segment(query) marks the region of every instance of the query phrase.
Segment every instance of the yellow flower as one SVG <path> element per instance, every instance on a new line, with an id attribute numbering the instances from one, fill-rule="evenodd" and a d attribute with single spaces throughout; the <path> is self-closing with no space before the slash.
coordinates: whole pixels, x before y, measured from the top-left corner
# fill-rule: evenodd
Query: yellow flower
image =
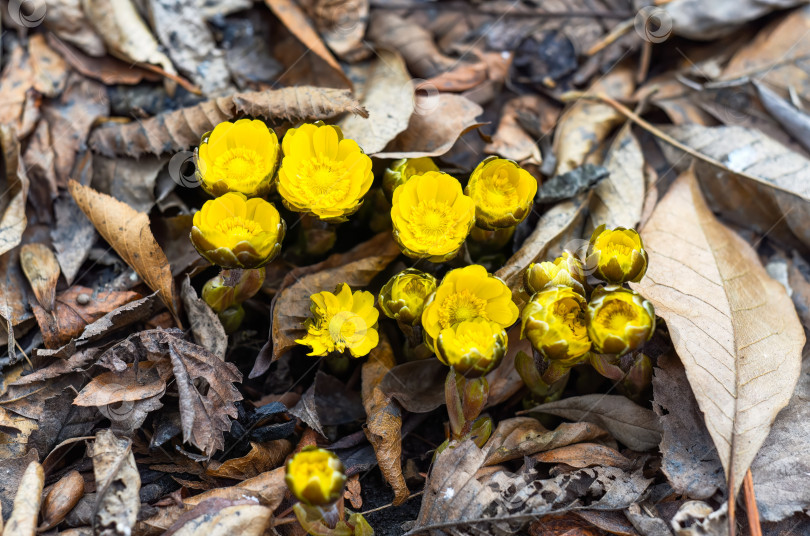
<path id="1" fill-rule="evenodd" d="M 473 199 L 476 209 L 476 225 L 484 229 L 493 230 L 500 228 L 513 227 L 525 219 L 532 207 L 537 190 L 537 181 L 534 177 L 511 160 L 489 157 L 479 164 L 470 177 L 465 193 Z"/>
<path id="2" fill-rule="evenodd" d="M 518 308 L 512 300 L 512 292 L 500 279 L 488 273 L 482 265 L 471 265 L 448 272 L 428 302 L 422 316 L 422 324 L 428 345 L 436 351 L 435 343 L 441 331 L 463 322 L 479 318 L 493 322 L 504 328 L 511 326 L 518 318 Z"/>
<path id="3" fill-rule="evenodd" d="M 495 368 L 503 358 L 507 347 L 507 338 L 505 330 L 498 324 L 479 317 L 472 320 L 464 321 L 454 326 L 443 329 L 439 334 L 436 345 L 438 359 L 446 365 L 451 366 L 461 375 L 471 378 L 483 376 Z"/>
<path id="4" fill-rule="evenodd" d="M 200 210 L 194 214 L 190 238 L 199 253 L 209 261 L 223 268 L 259 268 L 272 260 L 280 250 L 286 227 L 277 210 L 272 204 L 260 198 L 247 199 L 242 193 L 231 192 L 206 202 Z"/>
<path id="5" fill-rule="evenodd" d="M 591 346 L 585 323 L 585 313 L 586 303 L 585 298 L 570 287 L 556 286 L 536 293 L 523 310 L 521 337 L 529 339 L 533 346 L 537 350 L 546 358 L 567 366 L 572 366 L 580 362 Z"/>
<path id="6" fill-rule="evenodd" d="M 324 356 L 331 352 L 344 352 L 347 348 L 353 357 L 366 356 L 378 343 L 379 339 L 377 327 L 379 312 L 374 306 L 374 296 L 370 292 L 360 291 L 352 292 L 348 284 L 342 283 L 332 292 L 324 291 L 312 295 L 310 309 L 314 318 L 307 319 L 304 324 L 308 334 L 295 342 L 311 347 L 310 356 Z"/>
<path id="7" fill-rule="evenodd" d="M 326 221 L 345 221 L 346 217 L 357 211 L 361 205 L 363 196 L 368 192 L 373 179 L 371 158 L 365 155 L 355 141 L 344 138 L 339 127 L 331 125 L 304 124 L 287 132 L 282 142 L 284 155 L 279 173 L 278 190 L 286 206 L 293 211 L 313 214 Z"/>
<path id="8" fill-rule="evenodd" d="M 463 194 L 460 183 L 452 176 L 439 172 L 428 172 L 414 177 L 394 191 L 391 214 L 394 230 L 394 236 L 405 254 L 414 258 L 427 258 L 434 262 L 441 262 L 455 256 L 467 237 L 474 223 L 475 207 L 471 199 Z"/>
<path id="9" fill-rule="evenodd" d="M 395 275 L 384 285 L 379 294 L 378 303 L 384 314 L 390 318 L 412 325 L 420 320 L 427 298 L 436 290 L 437 281 L 434 276 L 413 268 L 409 268 Z"/>
<path id="10" fill-rule="evenodd" d="M 430 157 L 419 157 L 421 158 L 402 159 L 392 162 L 390 166 L 386 169 L 383 180 L 383 188 L 389 200 L 391 199 L 395 189 L 406 182 L 415 175 L 419 175 L 431 171 L 439 172 L 439 169 Z"/>
<path id="11" fill-rule="evenodd" d="M 547 261 L 530 265 L 524 273 L 524 286 L 526 291 L 530 296 L 550 286 L 552 287 L 560 285 L 571 287 L 585 297 L 585 289 L 586 277 L 582 264 L 578 258 L 566 251 L 559 257 L 552 262 Z"/>
<path id="12" fill-rule="evenodd" d="M 612 230 L 606 229 L 605 225 L 601 225 L 594 230 L 591 237 L 586 265 L 593 270 L 594 276 L 609 283 L 621 284 L 630 281 L 639 282 L 646 272 L 648 257 L 643 245 L 641 237 L 635 230 L 618 227 Z"/>
<path id="13" fill-rule="evenodd" d="M 587 329 L 595 351 L 600 353 L 621 355 L 638 348 L 646 341 L 651 338 L 655 327 L 655 314 L 652 304 L 634 291 L 615 285 L 597 288 L 593 293 L 587 308 Z"/>
<path id="14" fill-rule="evenodd" d="M 285 482 L 293 495 L 302 502 L 310 506 L 325 506 L 336 502 L 342 495 L 346 479 L 343 465 L 337 455 L 330 451 L 312 446 L 307 446 L 290 458 L 286 464 Z"/>
<path id="15" fill-rule="evenodd" d="M 250 197 L 263 197 L 271 190 L 272 181 L 279 159 L 280 146 L 275 132 L 259 120 L 240 119 L 234 123 L 226 122 L 219 123 L 210 134 L 204 135 L 197 152 L 197 172 L 201 185 L 205 191 L 214 196 L 220 196 L 228 192 L 238 192 Z"/>

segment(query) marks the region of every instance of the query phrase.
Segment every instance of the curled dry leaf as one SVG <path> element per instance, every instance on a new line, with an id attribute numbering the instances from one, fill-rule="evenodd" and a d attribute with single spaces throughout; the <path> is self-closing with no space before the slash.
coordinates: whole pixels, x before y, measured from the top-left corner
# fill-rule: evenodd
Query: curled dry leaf
<path id="1" fill-rule="evenodd" d="M 379 467 L 384 477 L 394 490 L 394 505 L 399 505 L 405 502 L 410 495 L 403 474 L 401 461 L 402 445 L 402 412 L 398 403 L 384 393 L 379 384 L 396 363 L 391 345 L 386 336 L 381 336 L 378 346 L 372 350 L 367 361 L 363 364 L 361 376 L 362 380 L 361 394 L 367 417 L 365 432 L 367 438 L 374 448 Z"/>
<path id="2" fill-rule="evenodd" d="M 100 536 L 130 536 L 140 508 L 139 492 L 141 485 L 140 475 L 137 469 L 129 440 L 117 438 L 110 430 L 101 430 L 96 435 L 95 441 L 87 446 L 87 455 L 92 458 L 96 485 L 96 503 L 93 514 L 94 534 Z"/>
<path id="3" fill-rule="evenodd" d="M 523 128 L 520 120 L 521 114 L 526 115 L 530 114 L 540 119 L 539 131 L 544 134 L 551 131 L 559 113 L 558 108 L 539 95 L 524 95 L 510 100 L 504 105 L 500 121 L 491 141 L 484 149 L 486 153 L 495 154 L 522 164 L 529 164 L 540 165 L 542 161 L 542 156 L 535 137 Z"/>
<path id="4" fill-rule="evenodd" d="M 44 531 L 54 527 L 59 524 L 84 495 L 85 484 L 82 476 L 78 471 L 73 470 L 58 480 L 50 489 L 43 500 L 42 507 L 42 524 L 38 527 L 37 531 Z"/>
<path id="5" fill-rule="evenodd" d="M 361 103 L 368 111 L 368 118 L 355 115 L 348 116 L 339 123 L 345 137 L 355 140 L 365 153 L 374 154 L 383 150 L 389 142 L 408 127 L 410 117 L 414 110 L 414 90 L 410 76 L 400 55 L 388 50 L 382 49 L 376 52 L 378 57 L 374 63 L 365 85 L 365 91 Z"/>
<path id="6" fill-rule="evenodd" d="M 40 305 L 49 313 L 54 306 L 56 286 L 60 272 L 59 264 L 55 255 L 47 245 L 39 243 L 30 243 L 22 246 L 20 253 L 20 262 L 24 273 L 29 282 Z"/>
<path id="7" fill-rule="evenodd" d="M 231 506 L 227 506 L 216 512 L 208 512 L 189 521 L 175 531 L 170 532 L 174 536 L 197 536 L 203 534 L 210 536 L 227 536 L 235 534 L 246 536 L 263 536 L 272 516 L 272 510 L 264 506 L 249 502 L 245 504 L 239 504 Z"/>
<path id="8" fill-rule="evenodd" d="M 447 367 L 438 360 L 433 358 L 403 363 L 392 367 L 381 380 L 378 387 L 386 396 L 396 400 L 408 411 L 415 413 L 427 413 L 445 404 L 444 389 L 445 379 L 447 375 Z"/>
<path id="9" fill-rule="evenodd" d="M 160 114 L 152 118 L 126 124 L 106 126 L 97 129 L 91 134 L 89 145 L 95 151 L 108 156 L 123 155 L 136 157 L 145 154 L 161 154 L 190 148 L 199 144 L 201 136 L 221 122 L 231 120 L 241 116 L 259 117 L 269 121 L 295 123 L 307 120 L 322 120 L 347 112 L 363 116 L 367 115 L 366 111 L 352 96 L 348 90 L 303 86 L 274 90 L 240 93 L 207 101 L 191 107 Z"/>
<path id="10" fill-rule="evenodd" d="M 225 359 L 228 341 L 227 335 L 217 315 L 204 300 L 198 297 L 187 275 L 181 286 L 181 296 L 195 341 L 201 346 L 221 359 Z"/>
<path id="11" fill-rule="evenodd" d="M 245 456 L 230 459 L 224 462 L 211 461 L 206 470 L 207 474 L 215 477 L 239 480 L 247 480 L 278 467 L 293 450 L 293 444 L 284 438 L 272 441 L 260 443 L 250 442 L 251 449 Z"/>
<path id="12" fill-rule="evenodd" d="M 604 428 L 616 439 L 633 450 L 644 451 L 656 448 L 661 440 L 661 432 L 658 417 L 653 411 L 640 406 L 621 395 L 593 394 L 566 398 L 537 406 L 529 411 L 534 412 L 547 413 L 576 421 L 592 422 Z"/>
<path id="13" fill-rule="evenodd" d="M 32 461 L 27 467 L 21 478 L 14 501 L 14 506 L 3 533 L 15 536 L 35 536 L 41 500 L 41 496 L 44 483 L 44 471 L 38 461 Z"/>
<path id="14" fill-rule="evenodd" d="M 115 250 L 119 255 L 143 280 L 153 290 L 159 292 L 160 297 L 172 313 L 178 324 L 174 283 L 169 265 L 165 255 L 153 236 L 149 226 L 149 219 L 147 214 L 136 211 L 127 205 L 105 194 L 100 193 L 75 181 L 70 181 L 69 190 L 77 204 L 91 221 L 99 233 Z"/>
<path id="15" fill-rule="evenodd" d="M 0 191 L 4 192 L 0 200 L 0 256 L 17 246 L 20 242 L 27 223 L 25 208 L 29 187 L 29 180 L 26 174 L 20 155 L 20 144 L 14 129 L 3 122 L 0 126 L 0 143 L 4 165 L 4 179 L 0 184 Z"/>
<path id="16" fill-rule="evenodd" d="M 126 370 L 121 372 L 111 371 L 102 373 L 94 377 L 89 382 L 74 399 L 73 404 L 79 406 L 104 406 L 122 404 L 115 411 L 124 413 L 126 405 L 137 401 L 155 397 L 160 397 L 164 394 L 166 387 L 166 382 L 171 375 L 171 367 L 166 359 L 154 362 L 140 362 L 136 364 L 129 364 Z"/>
<path id="17" fill-rule="evenodd" d="M 632 286 L 654 304 L 657 314 L 666 321 L 676 350 L 686 369 L 687 376 L 722 462 L 731 493 L 735 493 L 764 441 L 779 410 L 787 404 L 798 380 L 805 335 L 792 302 L 781 285 L 769 277 L 752 248 L 741 238 L 718 221 L 709 209 L 693 174 L 689 171 L 679 177 L 659 204 L 641 232 L 650 259 L 646 278 Z"/>
<path id="18" fill-rule="evenodd" d="M 344 492 L 344 499 L 347 499 L 355 510 L 358 510 L 362 507 L 363 503 L 361 492 L 362 490 L 359 478 L 360 474 L 358 473 L 351 476 L 347 481 L 346 488 Z"/>
<path id="19" fill-rule="evenodd" d="M 571 445 L 560 447 L 531 455 L 535 460 L 545 463 L 563 463 L 572 467 L 581 468 L 601 465 L 619 468 L 625 470 L 630 470 L 633 465 L 633 461 L 627 458 L 614 449 L 597 443 L 579 443 Z"/>

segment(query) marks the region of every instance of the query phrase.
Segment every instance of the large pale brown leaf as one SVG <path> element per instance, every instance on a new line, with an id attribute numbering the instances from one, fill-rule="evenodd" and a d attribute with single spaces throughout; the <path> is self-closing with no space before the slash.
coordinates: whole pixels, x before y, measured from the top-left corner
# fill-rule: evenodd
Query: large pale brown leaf
<path id="1" fill-rule="evenodd" d="M 3 533 L 15 536 L 34 536 L 36 532 L 37 521 L 41 500 L 41 495 L 44 483 L 44 470 L 38 461 L 32 461 L 26 469 L 20 481 L 14 501 L 14 507 Z"/>
<path id="2" fill-rule="evenodd" d="M 4 178 L 0 184 L 0 191 L 4 192 L 0 200 L 0 255 L 4 254 L 19 244 L 27 224 L 25 208 L 29 187 L 29 181 L 20 157 L 20 144 L 14 129 L 3 123 L 0 127 L 0 143 L 5 169 L 3 174 Z"/>
<path id="3" fill-rule="evenodd" d="M 792 302 L 781 285 L 769 277 L 752 248 L 741 238 L 718 221 L 709 209 L 693 174 L 688 171 L 679 177 L 659 204 L 643 229 L 642 234 L 649 256 L 648 272 L 643 280 L 633 286 L 655 305 L 657 314 L 667 322 L 675 348 L 685 367 L 688 378 L 724 467 L 731 492 L 735 494 L 757 452 L 765 440 L 778 411 L 787 404 L 798 379 L 805 336 Z"/>
<path id="4" fill-rule="evenodd" d="M 94 534 L 101 536 L 123 536 L 131 534 L 140 508 L 139 492 L 141 485 L 140 477 L 131 448 L 131 441 L 127 439 L 119 439 L 110 430 L 101 430 L 96 435 L 96 441 L 87 447 L 87 455 L 92 458 L 96 485 L 96 505 L 93 518 Z"/>
<path id="5" fill-rule="evenodd" d="M 368 113 L 352 96 L 349 90 L 303 86 L 272 90 L 240 93 L 207 101 L 187 108 L 163 113 L 155 117 L 126 124 L 116 124 L 96 129 L 91 135 L 89 143 L 93 150 L 109 156 L 119 155 L 138 156 L 145 154 L 161 154 L 190 148 L 199 144 L 200 137 L 221 122 L 244 116 L 260 117 L 269 121 L 295 123 L 306 120 L 326 119 L 347 112 L 364 116 Z"/>
<path id="6" fill-rule="evenodd" d="M 77 204 L 92 222 L 101 236 L 112 246 L 119 255 L 143 280 L 151 289 L 158 292 L 162 300 L 177 319 L 177 310 L 174 283 L 169 265 L 164 253 L 156 241 L 150 229 L 148 215 L 136 211 L 127 205 L 109 196 L 98 192 L 75 181 L 71 181 L 69 185 L 70 192 Z"/>

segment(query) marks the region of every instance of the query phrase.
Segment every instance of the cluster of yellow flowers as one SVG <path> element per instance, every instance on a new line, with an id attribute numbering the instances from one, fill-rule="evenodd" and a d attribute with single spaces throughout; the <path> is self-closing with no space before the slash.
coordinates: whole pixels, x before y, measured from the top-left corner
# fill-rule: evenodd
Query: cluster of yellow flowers
<path id="1" fill-rule="evenodd" d="M 531 297 L 522 314 L 522 335 L 528 339 L 545 360 L 565 369 L 584 361 L 590 351 L 602 354 L 623 355 L 638 348 L 653 335 L 655 324 L 655 315 L 652 305 L 637 293 L 621 285 L 627 282 L 638 282 L 646 272 L 647 258 L 641 238 L 635 230 L 618 227 L 611 230 L 602 225 L 592 235 L 584 261 L 568 251 L 553 261 L 529 265 L 524 276 L 524 289 Z M 588 300 L 586 270 L 606 283 L 592 291 Z"/>

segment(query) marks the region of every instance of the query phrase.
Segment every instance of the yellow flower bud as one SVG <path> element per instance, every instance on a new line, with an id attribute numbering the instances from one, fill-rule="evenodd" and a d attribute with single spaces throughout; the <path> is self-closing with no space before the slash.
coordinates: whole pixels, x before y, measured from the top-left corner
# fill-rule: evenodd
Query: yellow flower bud
<path id="1" fill-rule="evenodd" d="M 592 294 L 587 310 L 586 319 L 588 333 L 593 343 L 594 350 L 599 353 L 621 355 L 638 348 L 645 342 L 651 338 L 655 327 L 655 315 L 653 305 L 636 292 L 616 285 L 597 288 Z"/>
<path id="2" fill-rule="evenodd" d="M 232 192 L 206 202 L 200 210 L 194 214 L 190 238 L 198 253 L 209 261 L 223 268 L 258 268 L 273 260 L 280 250 L 286 227 L 277 210 L 272 204 L 260 198 L 247 199 L 244 194 Z"/>
<path id="3" fill-rule="evenodd" d="M 421 157 L 419 158 L 401 159 L 395 161 L 386 169 L 383 180 L 383 188 L 389 200 L 392 198 L 394 190 L 399 186 L 405 183 L 414 176 L 422 174 L 431 171 L 439 172 L 439 169 L 430 157 Z"/>
<path id="4" fill-rule="evenodd" d="M 606 229 L 605 225 L 601 225 L 594 230 L 591 236 L 586 265 L 593 270 L 594 276 L 609 283 L 620 284 L 630 281 L 639 282 L 646 272 L 648 257 L 643 245 L 641 237 L 635 230 L 618 227 L 612 230 Z"/>
<path id="5" fill-rule="evenodd" d="M 503 358 L 507 347 L 507 338 L 505 330 L 498 324 L 479 317 L 442 330 L 437 340 L 437 356 L 441 362 L 454 368 L 457 373 L 469 378 L 473 378 L 483 376 L 495 368 Z"/>
<path id="6" fill-rule="evenodd" d="M 582 264 L 578 258 L 568 252 L 563 252 L 563 254 L 552 262 L 547 261 L 530 265 L 524 273 L 524 285 L 526 292 L 530 295 L 541 291 L 547 287 L 552 287 L 561 285 L 570 287 L 585 297 L 585 289 L 586 277 Z"/>
<path id="7" fill-rule="evenodd" d="M 342 496 L 346 478 L 343 464 L 333 452 L 313 446 L 308 446 L 291 457 L 286 464 L 285 482 L 293 495 L 302 502 L 310 506 L 324 506 L 334 503 Z"/>
<path id="8" fill-rule="evenodd" d="M 566 366 L 572 366 L 580 362 L 590 349 L 591 345 L 585 324 L 585 310 L 587 305 L 584 297 L 569 286 L 556 286 L 536 293 L 523 310 L 521 336 L 529 339 L 533 346 L 537 350 L 546 358 Z"/>
<path id="9" fill-rule="evenodd" d="M 344 221 L 361 207 L 363 196 L 368 192 L 373 180 L 371 159 L 365 155 L 355 141 L 343 138 L 342 132 L 338 126 L 319 124 L 305 124 L 287 131 L 282 143 L 284 155 L 279 172 L 278 190 L 286 207 L 293 211 L 312 214 L 325 221 Z"/>
<path id="10" fill-rule="evenodd" d="M 471 265 L 466 267 L 452 270 L 447 273 L 428 302 L 422 316 L 422 323 L 427 344 L 436 351 L 435 342 L 442 330 L 453 327 L 462 322 L 480 318 L 496 323 L 503 328 L 508 328 L 516 321 L 519 315 L 518 308 L 512 300 L 512 291 L 500 279 L 492 275 L 481 265 Z"/>
<path id="11" fill-rule="evenodd" d="M 226 122 L 219 123 L 213 131 L 204 135 L 196 154 L 197 175 L 204 190 L 214 196 L 220 196 L 228 192 L 239 192 L 248 197 L 263 197 L 270 191 L 274 174 L 279 161 L 280 146 L 275 132 L 259 120 L 241 119 L 234 123 Z"/>
<path id="12" fill-rule="evenodd" d="M 439 172 L 428 172 L 417 176 L 400 186 L 394 191 L 391 215 L 394 231 L 394 236 L 404 253 L 413 258 L 427 258 L 434 262 L 442 262 L 454 257 L 458 252 L 468 235 L 474 223 L 475 208 L 472 200 L 463 194 L 460 183 L 450 175 Z"/>
<path id="13" fill-rule="evenodd" d="M 434 276 L 413 268 L 409 268 L 393 276 L 381 289 L 378 299 L 378 303 L 384 314 L 390 318 L 406 324 L 413 325 L 420 320 L 427 298 L 436 290 L 437 281 Z"/>
<path id="14" fill-rule="evenodd" d="M 339 285 L 334 292 L 323 291 L 312 295 L 310 309 L 313 317 L 306 320 L 304 324 L 307 334 L 295 342 L 311 347 L 310 356 L 325 356 L 331 352 L 343 352 L 348 349 L 353 357 L 366 356 L 379 342 L 377 327 L 379 312 L 374 306 L 374 295 L 366 291 L 357 291 L 353 293 L 348 285 L 344 283 Z"/>
<path id="15" fill-rule="evenodd" d="M 219 274 L 207 281 L 202 290 L 202 298 L 215 312 L 220 313 L 235 304 L 241 303 L 254 296 L 262 287 L 265 277 L 265 268 L 249 269 L 221 270 Z"/>
<path id="16" fill-rule="evenodd" d="M 465 193 L 473 199 L 476 209 L 476 225 L 487 230 L 512 227 L 524 220 L 531 210 L 537 190 L 537 180 L 513 161 L 492 156 L 486 159 L 477 166 L 470 177 Z"/>

